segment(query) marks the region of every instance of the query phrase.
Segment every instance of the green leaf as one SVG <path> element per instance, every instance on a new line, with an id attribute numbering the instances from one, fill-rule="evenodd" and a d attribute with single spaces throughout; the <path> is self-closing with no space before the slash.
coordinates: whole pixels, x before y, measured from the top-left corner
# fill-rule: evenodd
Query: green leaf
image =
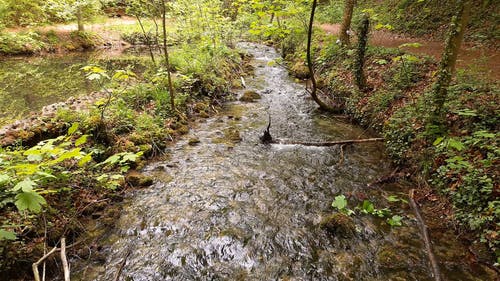
<path id="1" fill-rule="evenodd" d="M 73 123 L 71 127 L 68 129 L 68 133 L 66 134 L 71 135 L 72 135 L 77 131 L 79 127 L 79 123 L 78 122 L 74 122 L 76 123 Z"/>
<path id="2" fill-rule="evenodd" d="M 13 232 L 7 231 L 3 229 L 0 229 L 0 241 L 5 240 L 16 240 L 16 234 Z"/>
<path id="3" fill-rule="evenodd" d="M 456 149 L 458 151 L 463 151 L 461 150 L 465 149 L 465 145 L 460 141 L 452 138 L 448 140 L 448 147 L 450 147 Z"/>
<path id="4" fill-rule="evenodd" d="M 364 201 L 362 205 L 362 212 L 366 214 L 373 214 L 375 210 L 375 208 L 372 202 L 368 201 L 369 200 L 364 200 Z"/>
<path id="5" fill-rule="evenodd" d="M 16 194 L 15 200 L 16 198 L 15 204 L 19 211 L 27 210 L 35 213 L 39 213 L 41 210 L 41 206 L 45 204 L 46 204 L 46 202 L 44 198 L 37 193 L 33 191 L 29 192 L 24 192 L 17 195 Z"/>
<path id="6" fill-rule="evenodd" d="M 56 179 L 57 177 L 49 173 L 43 172 L 44 171 L 39 171 L 35 173 L 37 174 L 35 175 L 37 175 L 47 178 L 51 178 Z"/>
<path id="7" fill-rule="evenodd" d="M 17 191 L 21 190 L 24 192 L 30 192 L 37 186 L 36 182 L 33 181 L 29 178 L 27 178 L 22 181 L 18 182 L 12 189 L 12 191 Z"/>
<path id="8" fill-rule="evenodd" d="M 0 174 L 0 186 L 2 186 L 10 182 L 11 178 L 9 175 L 4 174 Z"/>
<path id="9" fill-rule="evenodd" d="M 339 210 L 341 210 L 345 209 L 347 205 L 347 201 L 345 196 L 343 195 L 338 195 L 340 196 L 336 196 L 334 201 L 333 201 L 331 205 L 335 208 Z"/>
<path id="10" fill-rule="evenodd" d="M 120 154 L 117 154 L 113 155 L 109 157 L 103 162 L 101 163 L 104 164 L 109 164 L 113 165 L 117 163 L 121 159 L 121 155 Z"/>
<path id="11" fill-rule="evenodd" d="M 387 219 L 388 224 L 392 226 L 402 226 L 402 219 L 404 218 L 398 215 L 395 215 L 391 217 L 392 218 Z"/>
<path id="12" fill-rule="evenodd" d="M 86 143 L 87 141 L 88 135 L 84 135 L 82 136 L 75 141 L 75 146 L 80 146 Z"/>
<path id="13" fill-rule="evenodd" d="M 52 162 L 54 163 L 58 163 L 72 158 L 77 158 L 81 157 L 81 148 L 77 148 L 73 149 L 64 153 Z"/>
<path id="14" fill-rule="evenodd" d="M 433 142 L 433 146 L 436 146 L 440 144 L 444 139 L 444 137 L 439 137 Z"/>
<path id="15" fill-rule="evenodd" d="M 89 154 L 85 155 L 78 163 L 78 166 L 81 167 L 82 167 L 87 163 L 92 160 L 92 158 L 91 154 Z"/>

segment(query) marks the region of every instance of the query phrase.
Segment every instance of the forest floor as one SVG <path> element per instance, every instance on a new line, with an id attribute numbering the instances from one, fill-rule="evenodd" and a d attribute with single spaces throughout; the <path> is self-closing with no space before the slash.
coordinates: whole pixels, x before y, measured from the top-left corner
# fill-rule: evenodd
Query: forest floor
<path id="1" fill-rule="evenodd" d="M 465 42 L 462 46 L 457 63 L 458 68 L 480 72 L 482 76 L 486 76 L 492 80 L 500 80 L 500 54 L 497 48 L 492 47 L 476 46 Z M 382 47 L 397 48 L 404 44 L 413 43 L 418 43 L 422 45 L 418 47 L 407 46 L 402 48 L 407 51 L 416 54 L 430 56 L 439 61 L 442 53 L 444 41 L 433 41 L 424 38 L 410 37 L 385 30 L 374 30 L 370 36 L 369 44 Z M 321 24 L 320 26 L 327 34 L 338 35 L 340 28 L 340 24 Z"/>

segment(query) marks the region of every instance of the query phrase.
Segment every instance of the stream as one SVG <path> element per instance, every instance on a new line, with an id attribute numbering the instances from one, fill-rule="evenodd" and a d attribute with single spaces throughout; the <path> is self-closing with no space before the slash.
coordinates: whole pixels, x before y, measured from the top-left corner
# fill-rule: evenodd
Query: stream
<path id="1" fill-rule="evenodd" d="M 255 76 L 246 80 L 247 88 L 261 93 L 262 99 L 254 103 L 231 102 L 216 116 L 204 121 L 191 130 L 190 135 L 170 148 L 168 160 L 152 163 L 142 171 L 155 179 L 155 184 L 150 188 L 136 191 L 125 200 L 120 218 L 102 243 L 103 262 L 91 262 L 74 259 L 72 263 L 73 280 L 116 280 L 118 274 L 121 280 L 335 280 L 434 280 L 416 221 L 408 204 L 390 204 L 385 198 L 390 195 L 405 197 L 409 187 L 398 183 L 367 188 L 367 184 L 391 172 L 390 162 L 383 154 L 383 145 L 374 143 L 345 147 L 316 148 L 293 145 L 261 145 L 258 138 L 267 124 L 269 113 L 272 118 L 271 132 L 274 137 L 311 141 L 351 139 L 369 137 L 362 129 L 317 111 L 301 84 L 293 82 L 285 69 L 270 62 L 279 57 L 273 48 L 246 43 L 239 46 L 254 56 Z M 358 214 L 351 216 L 356 227 L 351 235 L 335 235 L 320 226 L 322 220 L 336 212 L 330 205 L 338 194 L 346 194 L 350 209 L 367 198 L 378 208 L 390 207 L 393 213 L 404 217 L 402 227 L 390 227 L 384 218 Z M 434 241 L 444 280 L 489 280 L 481 269 L 474 269 L 464 264 L 460 253 L 466 252 L 459 242 L 447 240 Z M 232 141 L 227 132 L 240 132 L 241 141 Z M 187 139 L 196 137 L 201 142 L 191 146 Z"/>

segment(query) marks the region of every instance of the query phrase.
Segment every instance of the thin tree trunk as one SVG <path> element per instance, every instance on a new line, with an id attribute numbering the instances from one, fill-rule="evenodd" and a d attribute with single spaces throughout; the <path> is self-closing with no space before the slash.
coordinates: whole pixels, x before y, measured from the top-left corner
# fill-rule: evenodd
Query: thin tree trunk
<path id="1" fill-rule="evenodd" d="M 369 17 L 365 14 L 362 19 L 359 25 L 358 34 L 358 43 L 356 56 L 355 60 L 354 71 L 356 84 L 358 88 L 361 92 L 365 91 L 366 87 L 366 78 L 364 74 L 364 68 L 366 48 L 368 39 L 369 25 L 370 24 Z"/>
<path id="2" fill-rule="evenodd" d="M 344 10 L 342 23 L 340 29 L 339 39 L 342 45 L 346 46 L 350 44 L 350 37 L 349 32 L 351 24 L 354 7 L 356 3 L 356 0 L 345 0 Z"/>
<path id="3" fill-rule="evenodd" d="M 170 97 L 170 104 L 172 111 L 175 111 L 175 94 L 173 85 L 171 77 L 170 69 L 169 56 L 167 42 L 166 21 L 166 9 L 165 0 L 162 0 L 162 20 L 163 42 L 163 48 L 167 73 L 168 84 Z"/>
<path id="4" fill-rule="evenodd" d="M 448 89 L 455 71 L 456 62 L 465 31 L 470 18 L 471 2 L 470 0 L 457 0 L 457 9 L 456 14 L 452 19 L 445 45 L 445 47 L 440 64 L 438 77 L 433 87 L 433 108 L 430 122 L 437 130 L 441 127 L 444 121 L 443 107 L 448 95 Z"/>
<path id="5" fill-rule="evenodd" d="M 150 56 L 154 65 L 156 66 L 156 62 L 153 51 L 152 47 L 152 43 L 146 32 L 139 15 L 136 15 L 136 17 L 143 33 L 144 39 L 145 37 L 146 43 L 147 45 L 149 50 Z"/>
<path id="6" fill-rule="evenodd" d="M 80 7 L 78 7 L 77 10 L 76 14 L 78 29 L 79 32 L 83 32 L 84 31 L 84 27 L 83 18 L 82 12 Z"/>
<path id="7" fill-rule="evenodd" d="M 313 66 L 312 61 L 311 52 L 312 34 L 314 21 L 314 17 L 317 4 L 317 0 L 313 0 L 308 30 L 307 47 L 307 62 L 309 71 L 311 78 L 312 88 L 310 93 L 313 100 L 318 104 L 321 109 L 329 111 L 333 111 L 333 108 L 330 108 L 327 104 L 320 100 L 317 94 L 317 83 L 315 78 Z"/>

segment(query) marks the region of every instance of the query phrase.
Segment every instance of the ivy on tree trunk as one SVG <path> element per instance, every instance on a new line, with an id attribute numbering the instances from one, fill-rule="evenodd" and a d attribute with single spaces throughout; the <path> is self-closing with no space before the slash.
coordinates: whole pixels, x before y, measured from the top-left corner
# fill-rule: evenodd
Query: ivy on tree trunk
<path id="1" fill-rule="evenodd" d="M 457 6 L 456 13 L 452 18 L 445 44 L 445 48 L 440 63 L 437 80 L 433 86 L 432 93 L 432 103 L 433 107 L 429 122 L 432 129 L 437 133 L 441 133 L 441 128 L 445 120 L 445 117 L 443 108 L 447 99 L 448 89 L 455 71 L 456 62 L 458 54 L 470 16 L 471 2 L 470 0 L 457 0 Z"/>

